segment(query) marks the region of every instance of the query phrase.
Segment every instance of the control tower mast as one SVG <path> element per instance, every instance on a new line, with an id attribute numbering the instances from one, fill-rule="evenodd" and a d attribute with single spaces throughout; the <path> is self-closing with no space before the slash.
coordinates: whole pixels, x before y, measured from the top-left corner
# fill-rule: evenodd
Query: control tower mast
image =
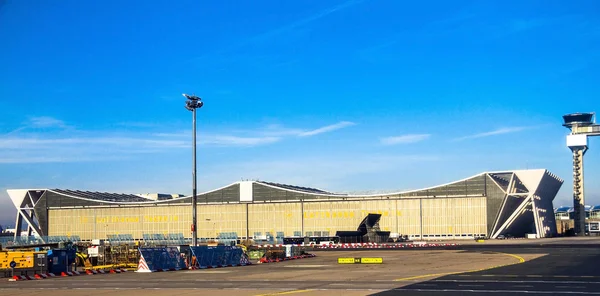
<path id="1" fill-rule="evenodd" d="M 588 148 L 588 136 L 596 136 L 600 135 L 600 125 L 595 123 L 595 113 L 575 113 L 563 115 L 564 125 L 572 131 L 567 137 L 567 145 L 572 152 L 573 160 L 573 192 L 574 214 L 574 231 L 577 236 L 585 236 L 585 220 L 586 216 L 585 211 L 584 190 L 583 157 Z"/>

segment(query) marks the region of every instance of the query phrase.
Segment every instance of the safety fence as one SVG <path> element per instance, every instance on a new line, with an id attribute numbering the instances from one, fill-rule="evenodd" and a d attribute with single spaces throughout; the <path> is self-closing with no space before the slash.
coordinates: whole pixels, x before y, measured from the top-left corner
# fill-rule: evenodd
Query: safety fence
<path id="1" fill-rule="evenodd" d="M 79 236 L 73 235 L 75 236 L 27 236 L 7 237 L 0 237 L 0 245 L 9 247 L 13 246 L 30 246 L 48 244 L 61 243 L 72 242 L 74 243 L 82 241 Z"/>
<path id="2" fill-rule="evenodd" d="M 190 268 L 212 268 L 245 265 L 250 264 L 248 259 L 240 247 L 230 246 L 200 246 L 196 247 L 190 247 Z"/>
<path id="3" fill-rule="evenodd" d="M 145 244 L 154 245 L 185 245 L 191 243 L 191 239 L 186 239 L 182 233 L 171 233 L 167 234 L 143 234 L 143 240 Z"/>
<path id="4" fill-rule="evenodd" d="M 236 232 L 222 232 L 217 235 L 217 239 L 219 243 L 221 243 L 226 246 L 232 246 L 237 244 L 239 238 Z"/>
<path id="5" fill-rule="evenodd" d="M 139 248 L 140 258 L 138 266 L 138 272 L 168 271 L 169 270 L 179 270 L 187 268 L 184 258 L 177 247 L 165 247 L 161 248 Z"/>
<path id="6" fill-rule="evenodd" d="M 135 241 L 132 235 L 130 234 L 122 234 L 110 235 L 111 234 L 107 235 L 107 240 L 111 245 L 128 244 L 133 244 Z"/>

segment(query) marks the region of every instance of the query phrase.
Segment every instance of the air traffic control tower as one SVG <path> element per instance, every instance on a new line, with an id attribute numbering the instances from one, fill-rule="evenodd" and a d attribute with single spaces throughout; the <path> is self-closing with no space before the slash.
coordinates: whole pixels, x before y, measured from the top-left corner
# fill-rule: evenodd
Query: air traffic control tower
<path id="1" fill-rule="evenodd" d="M 567 137 L 567 145 L 572 152 L 573 158 L 573 191 L 574 213 L 574 231 L 577 236 L 585 236 L 585 213 L 584 190 L 583 157 L 588 148 L 588 136 L 596 136 L 600 135 L 600 125 L 595 123 L 595 113 L 575 113 L 563 115 L 564 125 L 572 131 Z"/>

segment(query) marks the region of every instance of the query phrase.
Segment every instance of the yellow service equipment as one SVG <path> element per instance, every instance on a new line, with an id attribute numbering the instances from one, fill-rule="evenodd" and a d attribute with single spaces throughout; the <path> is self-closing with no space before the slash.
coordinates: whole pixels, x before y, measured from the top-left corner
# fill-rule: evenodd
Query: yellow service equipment
<path id="1" fill-rule="evenodd" d="M 42 254 L 45 256 L 46 252 L 22 251 L 0 251 L 0 269 L 10 269 L 10 262 L 14 260 L 17 264 L 15 268 L 35 268 L 35 258 L 37 258 L 38 254 Z"/>

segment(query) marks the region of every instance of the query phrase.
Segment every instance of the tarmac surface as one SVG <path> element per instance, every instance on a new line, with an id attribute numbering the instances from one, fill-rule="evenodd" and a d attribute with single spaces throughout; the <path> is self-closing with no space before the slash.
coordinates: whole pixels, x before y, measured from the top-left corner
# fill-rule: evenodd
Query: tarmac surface
<path id="1" fill-rule="evenodd" d="M 489 294 L 502 295 L 600 295 L 600 248 L 596 246 L 587 248 L 580 247 L 576 248 L 524 248 L 519 251 L 520 255 L 526 258 L 528 254 L 536 254 L 544 253 L 548 254 L 519 264 L 474 272 L 448 275 L 425 281 L 395 288 L 375 295 L 445 295 L 449 296 L 460 295 L 485 295 Z"/>
<path id="2" fill-rule="evenodd" d="M 578 244 L 574 247 L 557 244 L 546 246 L 512 243 L 503 244 L 476 244 L 460 246 L 453 249 L 347 250 L 314 252 L 318 257 L 241 267 L 165 272 L 91 275 L 16 282 L 0 281 L 0 295 L 133 295 L 286 295 L 290 294 L 307 295 L 491 295 L 600 295 L 600 248 L 598 244 Z M 385 264 L 337 264 L 337 257 L 382 257 Z"/>

